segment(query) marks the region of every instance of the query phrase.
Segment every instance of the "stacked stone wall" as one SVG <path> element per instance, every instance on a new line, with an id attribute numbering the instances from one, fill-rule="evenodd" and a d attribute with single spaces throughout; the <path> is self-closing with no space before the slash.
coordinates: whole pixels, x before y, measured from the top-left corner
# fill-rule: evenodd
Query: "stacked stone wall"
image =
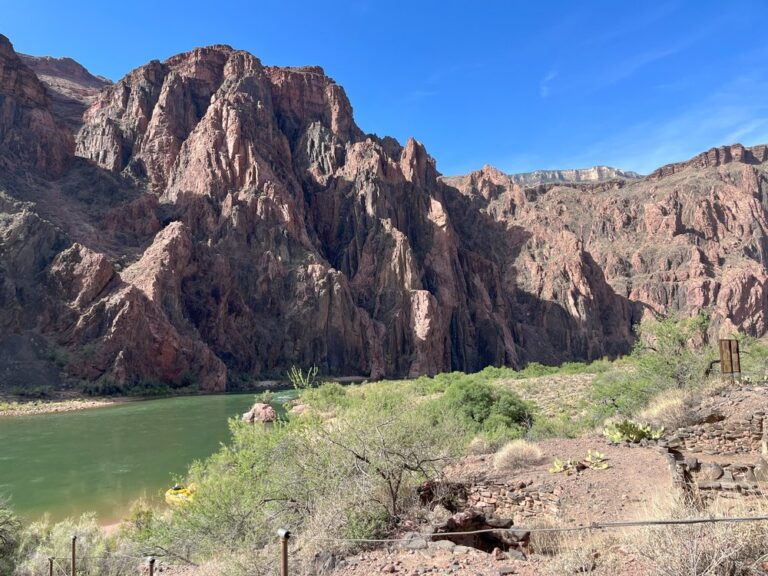
<path id="1" fill-rule="evenodd" d="M 668 441 L 668 446 L 673 449 L 682 450 L 693 453 L 701 453 L 710 455 L 719 454 L 738 454 L 759 453 L 764 451 L 766 447 L 766 433 L 768 429 L 764 412 L 757 412 L 740 419 L 731 419 L 712 422 L 706 422 L 677 429 L 670 437 Z"/>
<path id="2" fill-rule="evenodd" d="M 518 482 L 507 484 L 479 484 L 471 486 L 468 496 L 468 505 L 489 514 L 504 518 L 513 518 L 517 523 L 523 519 L 538 516 L 556 516 L 561 512 L 560 499 L 562 488 L 551 484 L 542 484 L 536 485 L 532 483 Z"/>

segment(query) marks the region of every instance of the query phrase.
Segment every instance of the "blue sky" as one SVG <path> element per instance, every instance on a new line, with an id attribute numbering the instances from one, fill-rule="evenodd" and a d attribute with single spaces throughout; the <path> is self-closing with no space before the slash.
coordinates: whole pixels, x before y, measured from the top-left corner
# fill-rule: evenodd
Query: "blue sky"
<path id="1" fill-rule="evenodd" d="M 361 129 L 403 140 L 412 135 L 425 144 L 444 174 L 464 173 L 488 163 L 508 172 L 607 164 L 646 173 L 663 164 L 683 160 L 710 147 L 739 141 L 747 145 L 768 142 L 768 4 L 765 0 L 640 2 L 617 1 L 529 2 L 378 1 L 244 2 L 214 0 L 105 2 L 1 1 L 0 32 L 8 36 L 19 51 L 37 55 L 71 56 L 94 72 L 115 80 L 136 66 L 205 44 L 224 43 L 255 53 L 265 64 L 288 65 L 319 64 L 347 90 Z"/>

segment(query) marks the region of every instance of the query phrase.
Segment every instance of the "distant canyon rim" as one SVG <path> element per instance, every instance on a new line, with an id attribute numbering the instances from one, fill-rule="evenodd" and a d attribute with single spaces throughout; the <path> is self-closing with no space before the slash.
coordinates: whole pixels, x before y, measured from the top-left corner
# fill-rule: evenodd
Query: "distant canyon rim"
<path id="1" fill-rule="evenodd" d="M 242 380 L 278 376 L 291 366 L 318 366 L 324 375 L 403 378 L 454 370 L 475 371 L 487 366 L 588 360 L 627 353 L 633 344 L 633 325 L 655 315 L 710 313 L 712 336 L 740 331 L 759 337 L 767 332 L 766 258 L 768 254 L 768 147 L 735 144 L 707 151 L 685 162 L 664 166 L 645 177 L 607 167 L 508 175 L 490 166 L 463 176 L 442 177 L 424 147 L 413 138 L 404 143 L 360 131 L 344 91 L 318 67 L 282 68 L 263 65 L 254 55 L 222 45 L 200 48 L 136 68 L 116 83 L 94 76 L 73 60 L 18 55 L 8 39 L 0 35 L 0 386 L 26 386 L 98 381 L 127 386 L 152 381 L 175 387 L 196 384 L 204 391 L 222 391 Z"/>

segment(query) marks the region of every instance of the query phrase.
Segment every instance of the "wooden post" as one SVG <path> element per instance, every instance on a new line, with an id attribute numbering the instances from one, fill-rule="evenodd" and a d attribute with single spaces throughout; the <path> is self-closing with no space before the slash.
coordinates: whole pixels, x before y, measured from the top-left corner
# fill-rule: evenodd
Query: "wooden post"
<path id="1" fill-rule="evenodd" d="M 283 529 L 279 529 L 278 533 L 281 543 L 281 576 L 288 576 L 288 541 L 290 537 L 290 531 Z"/>
<path id="2" fill-rule="evenodd" d="M 724 379 L 728 379 L 732 383 L 741 378 L 740 355 L 739 344 L 738 340 L 732 339 L 719 339 L 719 347 L 721 366 L 721 372 Z"/>
<path id="3" fill-rule="evenodd" d="M 76 546 L 77 536 L 73 534 L 71 545 L 71 575 L 76 576 Z"/>
<path id="4" fill-rule="evenodd" d="M 739 341 L 734 339 L 735 340 L 731 340 L 731 354 L 733 373 L 735 379 L 741 381 L 740 351 L 739 346 Z"/>
<path id="5" fill-rule="evenodd" d="M 54 558 L 50 557 L 48 558 L 49 562 L 49 576 L 53 576 L 54 574 L 54 567 L 53 562 L 54 564 Z"/>
<path id="6" fill-rule="evenodd" d="M 150 556 L 149 561 L 149 576 L 154 576 L 154 572 L 155 558 Z"/>

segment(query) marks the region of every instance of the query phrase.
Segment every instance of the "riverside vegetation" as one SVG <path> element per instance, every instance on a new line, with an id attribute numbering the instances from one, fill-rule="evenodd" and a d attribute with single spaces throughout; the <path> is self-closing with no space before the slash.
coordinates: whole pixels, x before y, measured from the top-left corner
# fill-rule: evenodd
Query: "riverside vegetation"
<path id="1" fill-rule="evenodd" d="M 405 381 L 385 381 L 345 387 L 333 382 L 314 384 L 314 376 L 302 378 L 299 402 L 311 408 L 300 416 L 289 413 L 273 425 L 253 425 L 231 419 L 231 441 L 207 460 L 193 463 L 184 481 L 198 486 L 193 503 L 166 512 L 138 501 L 117 532 L 106 535 L 91 514 L 54 525 L 44 520 L 23 526 L 7 506 L 0 506 L 0 573 L 27 576 L 47 575 L 47 557 L 66 556 L 70 534 L 80 534 L 81 556 L 107 557 L 101 564 L 90 566 L 92 576 L 116 576 L 132 573 L 136 566 L 120 558 L 153 554 L 171 562 L 202 564 L 217 559 L 216 573 L 241 575 L 269 573 L 275 569 L 274 533 L 279 526 L 291 529 L 297 535 L 294 556 L 303 567 L 320 551 L 348 554 L 361 545 L 347 540 L 387 537 L 421 514 L 417 486 L 441 478 L 446 467 L 470 452 L 497 453 L 489 466 L 510 470 L 541 459 L 534 442 L 547 438 L 578 435 L 607 427 L 615 434 L 631 421 L 640 426 L 677 426 L 686 402 L 709 392 L 710 385 L 704 376 L 716 353 L 706 341 L 707 317 L 701 316 L 688 320 L 666 319 L 642 327 L 633 354 L 613 362 L 569 363 L 556 368 L 533 364 L 520 371 L 492 366 L 475 374 L 451 373 Z M 544 406 L 514 391 L 531 378 L 573 376 L 593 373 L 592 383 L 576 403 L 562 410 L 556 405 Z M 768 366 L 768 347 L 762 342 L 742 337 L 743 372 L 763 374 Z M 604 468 L 602 454 L 589 452 L 587 458 L 597 470 Z M 666 574 L 718 574 L 726 572 L 684 571 L 679 569 Z M 648 545 L 640 551 L 647 555 L 652 548 Z M 744 529 L 755 538 L 759 531 Z M 753 542 L 743 549 L 757 550 Z"/>

